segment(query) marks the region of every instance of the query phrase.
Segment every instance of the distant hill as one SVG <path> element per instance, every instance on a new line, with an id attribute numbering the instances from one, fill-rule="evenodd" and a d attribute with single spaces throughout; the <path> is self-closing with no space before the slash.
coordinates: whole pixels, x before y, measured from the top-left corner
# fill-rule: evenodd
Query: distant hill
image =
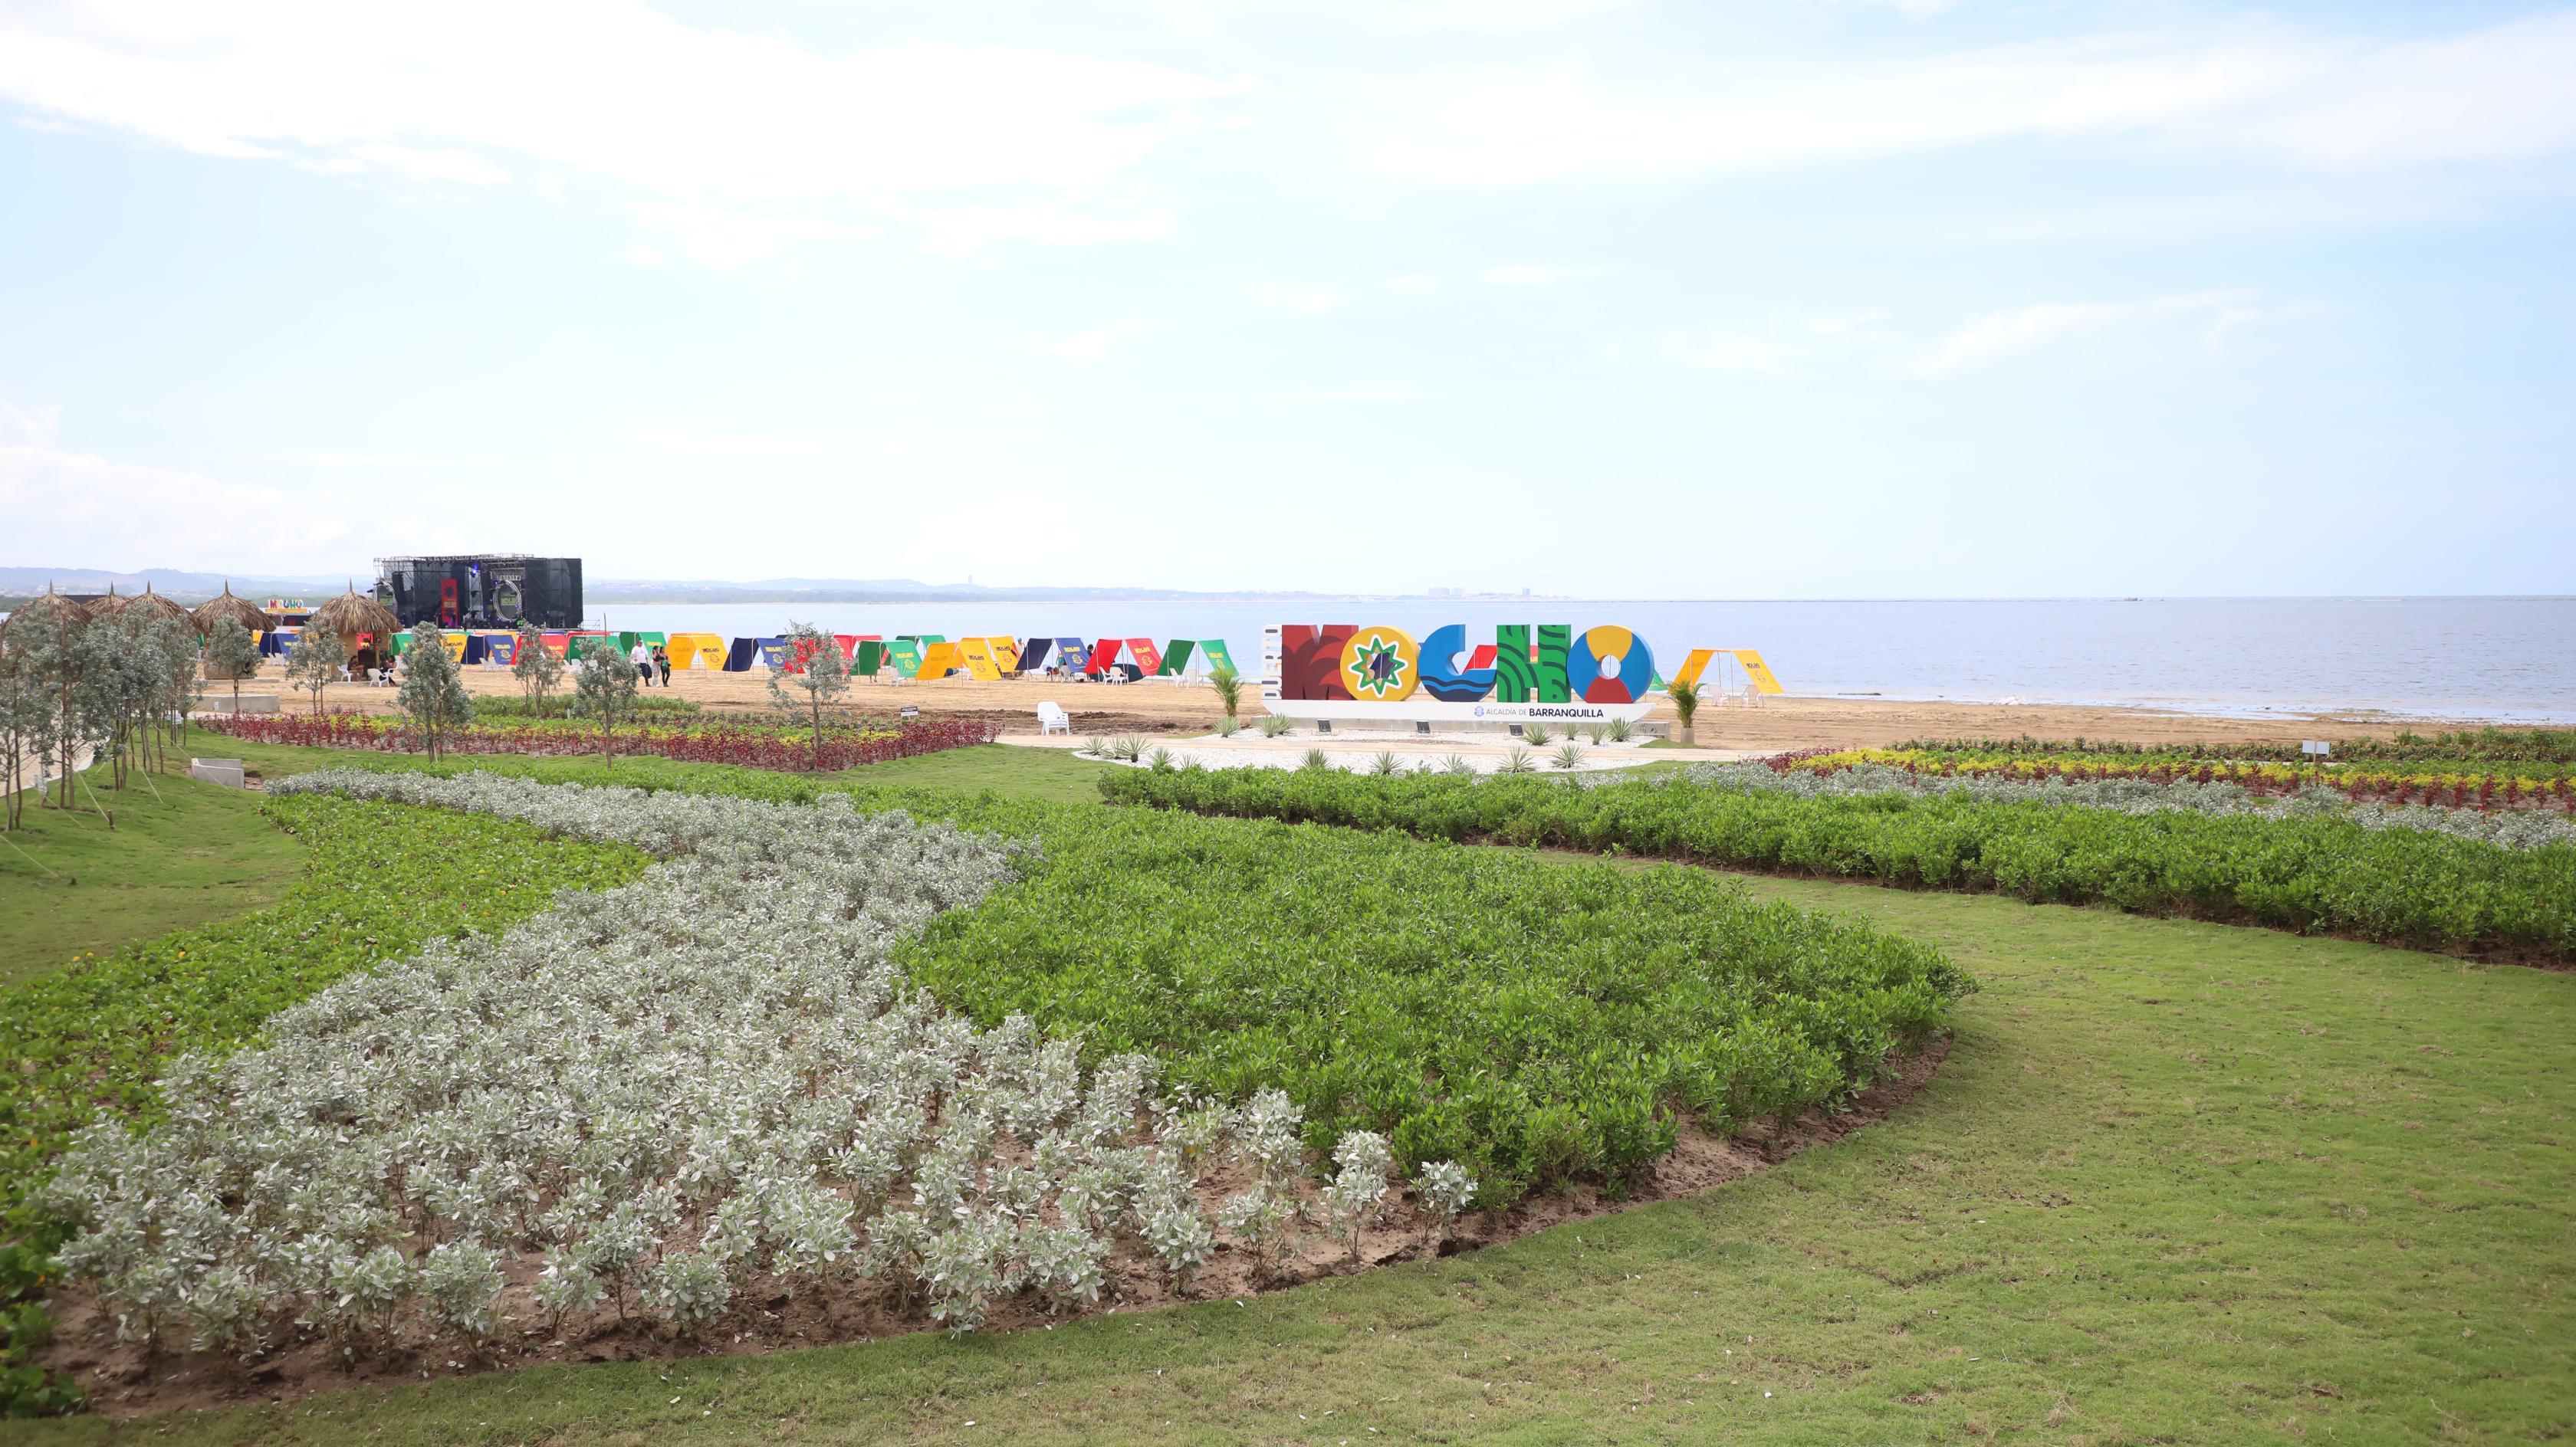
<path id="1" fill-rule="evenodd" d="M 1135 587 L 997 586 L 968 583 L 930 584 L 910 579 L 847 579 L 781 578 L 741 582 L 706 580 L 650 580 L 599 578 L 585 580 L 584 592 L 586 604 L 681 603 L 772 603 L 1003 602 L 1135 599 L 1292 598 L 1322 595 L 1287 593 L 1211 593 Z"/>
<path id="2" fill-rule="evenodd" d="M 243 597 L 308 596 L 326 591 L 335 594 L 353 582 L 373 583 L 372 565 L 358 574 L 345 573 L 284 578 L 263 578 L 245 574 L 222 574 L 158 568 L 132 572 L 80 567 L 0 567 L 0 595 L 34 596 L 43 593 L 49 584 L 61 593 L 101 593 L 112 584 L 119 593 L 141 592 L 148 582 L 154 591 L 181 601 L 195 601 L 215 596 L 229 580 L 233 593 Z"/>
<path id="3" fill-rule="evenodd" d="M 1015 602 L 1116 600 L 1317 600 L 1347 598 L 1355 595 L 1302 592 L 1211 592 L 1135 587 L 1003 586 L 968 583 L 931 584 L 912 579 L 773 578 L 748 581 L 591 578 L 584 580 L 584 605 L 655 603 L 788 603 Z M 193 602 L 215 595 L 228 580 L 236 595 L 256 598 L 331 595 L 352 584 L 373 584 L 373 565 L 351 572 L 270 578 L 159 568 L 131 572 L 81 567 L 0 567 L 0 596 L 35 596 L 49 585 L 64 593 L 100 593 L 113 583 L 118 593 L 141 591 L 146 584 L 178 601 Z M 1419 596 L 1389 593 L 1372 597 Z"/>

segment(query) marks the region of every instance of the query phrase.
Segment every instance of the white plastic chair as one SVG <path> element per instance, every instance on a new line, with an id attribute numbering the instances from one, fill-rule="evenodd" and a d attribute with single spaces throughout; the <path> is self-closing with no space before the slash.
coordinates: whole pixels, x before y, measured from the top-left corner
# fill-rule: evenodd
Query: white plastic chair
<path id="1" fill-rule="evenodd" d="M 1042 736 L 1060 731 L 1070 736 L 1072 731 L 1069 714 L 1056 703 L 1042 700 L 1036 707 Z"/>

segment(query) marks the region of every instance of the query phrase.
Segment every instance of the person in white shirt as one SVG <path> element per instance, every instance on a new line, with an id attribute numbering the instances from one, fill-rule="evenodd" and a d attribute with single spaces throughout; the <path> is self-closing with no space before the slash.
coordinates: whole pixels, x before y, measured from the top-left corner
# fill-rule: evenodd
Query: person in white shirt
<path id="1" fill-rule="evenodd" d="M 651 686 L 653 671 L 651 647 L 639 640 L 630 653 L 630 660 L 637 672 L 642 686 Z"/>

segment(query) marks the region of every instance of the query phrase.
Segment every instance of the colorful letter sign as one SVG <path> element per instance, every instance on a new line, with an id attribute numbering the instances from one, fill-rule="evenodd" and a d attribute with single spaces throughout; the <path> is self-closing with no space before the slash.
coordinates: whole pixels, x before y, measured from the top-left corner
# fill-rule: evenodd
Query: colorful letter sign
<path id="1" fill-rule="evenodd" d="M 1448 623 L 1420 639 L 1390 625 L 1280 625 L 1266 639 L 1265 665 L 1277 660 L 1264 691 L 1273 711 L 1300 718 L 1582 723 L 1644 717 L 1655 701 L 1656 664 L 1647 642 L 1630 628 L 1604 625 L 1582 631 L 1560 624 L 1499 624 L 1492 645 L 1471 645 L 1465 625 Z"/>

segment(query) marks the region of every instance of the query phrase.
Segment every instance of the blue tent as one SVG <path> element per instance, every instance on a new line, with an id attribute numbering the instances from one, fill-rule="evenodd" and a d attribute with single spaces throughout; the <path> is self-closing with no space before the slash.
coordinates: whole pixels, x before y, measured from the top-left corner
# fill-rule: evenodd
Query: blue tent
<path id="1" fill-rule="evenodd" d="M 746 637 L 736 637 L 731 639 L 723 671 L 736 672 L 747 671 L 751 668 L 757 649 L 757 640 Z"/>
<path id="2" fill-rule="evenodd" d="M 1044 669 L 1047 654 L 1053 646 L 1053 640 L 1039 636 L 1029 636 L 1019 646 L 1018 668 L 1023 672 L 1034 672 Z"/>

